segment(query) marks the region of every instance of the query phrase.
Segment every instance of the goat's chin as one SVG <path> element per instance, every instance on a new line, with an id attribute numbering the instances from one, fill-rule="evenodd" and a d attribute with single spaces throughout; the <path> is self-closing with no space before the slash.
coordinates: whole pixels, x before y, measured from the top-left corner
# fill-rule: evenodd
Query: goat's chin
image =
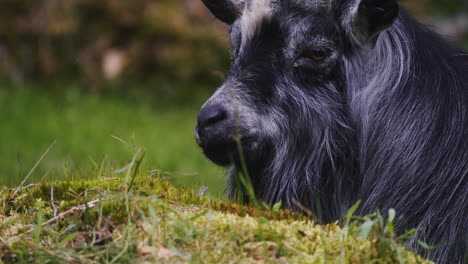
<path id="1" fill-rule="evenodd" d="M 234 165 L 236 169 L 242 171 L 245 169 L 247 169 L 252 177 L 254 177 L 260 169 L 264 167 L 264 165 L 268 163 L 271 158 L 271 153 L 269 145 L 257 139 L 251 138 L 245 138 L 242 140 L 242 144 L 240 148 L 236 145 L 235 150 L 231 154 L 232 165 Z"/>
<path id="2" fill-rule="evenodd" d="M 232 140 L 223 142 L 199 142 L 199 144 L 202 149 L 205 156 L 214 163 L 220 166 L 227 167 L 233 165 L 241 169 L 243 163 L 248 165 L 256 162 L 262 158 L 263 151 L 262 150 L 263 148 L 258 140 L 254 139 L 251 137 L 245 137 L 241 139 L 242 143 L 239 147 L 236 141 Z"/>
<path id="3" fill-rule="evenodd" d="M 205 156 L 211 161 L 216 164 L 220 166 L 226 167 L 232 164 L 235 160 L 234 156 L 236 151 L 236 145 L 234 141 L 229 143 L 218 143 L 199 145 L 202 149 Z"/>

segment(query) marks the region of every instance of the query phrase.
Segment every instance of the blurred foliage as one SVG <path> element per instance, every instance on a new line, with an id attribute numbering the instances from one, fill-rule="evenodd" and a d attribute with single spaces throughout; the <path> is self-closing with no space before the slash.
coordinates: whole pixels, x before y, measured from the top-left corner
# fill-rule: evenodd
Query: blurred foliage
<path id="1" fill-rule="evenodd" d="M 428 4 L 429 9 L 433 12 L 449 14 L 454 14 L 462 11 L 467 12 L 468 10 L 468 1 L 464 0 L 451 0 L 449 1 L 445 0 L 446 1 L 439 0 L 437 1 L 433 0 L 429 0 L 431 1 L 425 0 L 427 1 L 429 5 Z"/>
<path id="2" fill-rule="evenodd" d="M 18 81 L 25 80 L 39 80 L 55 78 L 62 76 L 69 78 L 85 77 L 91 89 L 99 89 L 106 79 L 111 80 L 122 77 L 139 80 L 150 78 L 155 75 L 164 76 L 168 79 L 209 81 L 219 79 L 212 70 L 223 70 L 229 59 L 226 49 L 228 32 L 220 23 L 211 23 L 215 20 L 209 15 L 200 1 L 186 0 L 135 0 L 131 1 L 113 0 L 3 0 L 0 9 L 0 56 L 1 70 L 8 78 Z"/>
<path id="3" fill-rule="evenodd" d="M 226 27 L 215 21 L 199 0 L 135 0 L 131 1 L 119 0 L 2 0 L 0 6 L 0 71 L 8 78 L 15 81 L 30 80 L 37 81 L 64 78 L 68 81 L 75 79 L 86 80 L 88 88 L 98 92 L 103 89 L 107 80 L 132 80 L 147 81 L 155 78 L 164 79 L 162 83 L 181 82 L 201 82 L 212 88 L 219 80 L 229 63 L 227 48 L 228 36 Z M 437 19 L 424 21 L 436 22 L 468 13 L 468 0 L 410 0 L 404 2 L 414 14 L 421 18 L 437 17 Z M 169 90 L 177 86 L 163 85 L 159 82 L 157 90 L 164 89 Z M 457 36 L 459 40 L 467 37 L 466 31 Z M 449 32 L 453 26 L 448 23 Z"/>
<path id="4" fill-rule="evenodd" d="M 417 17 L 422 23 L 430 25 L 432 29 L 436 30 L 440 34 L 460 45 L 466 49 L 468 49 L 468 1 L 466 0 L 402 0 L 403 5 L 408 9 L 410 13 Z"/>
<path id="5" fill-rule="evenodd" d="M 402 3 L 414 12 L 418 16 L 422 17 L 426 16 L 443 15 L 447 15 L 451 16 L 458 13 L 463 12 L 467 13 L 468 9 L 468 2 L 465 0 L 403 0 Z"/>

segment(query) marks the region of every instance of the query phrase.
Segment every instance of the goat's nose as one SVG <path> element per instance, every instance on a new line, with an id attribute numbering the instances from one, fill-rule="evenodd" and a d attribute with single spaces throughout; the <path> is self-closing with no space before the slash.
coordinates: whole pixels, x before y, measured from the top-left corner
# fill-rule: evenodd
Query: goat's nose
<path id="1" fill-rule="evenodd" d="M 197 119 L 199 128 L 206 128 L 212 126 L 216 125 L 215 124 L 219 123 L 227 118 L 227 112 L 223 106 L 219 105 L 208 105 L 210 106 L 203 107 L 203 108 L 199 113 Z"/>

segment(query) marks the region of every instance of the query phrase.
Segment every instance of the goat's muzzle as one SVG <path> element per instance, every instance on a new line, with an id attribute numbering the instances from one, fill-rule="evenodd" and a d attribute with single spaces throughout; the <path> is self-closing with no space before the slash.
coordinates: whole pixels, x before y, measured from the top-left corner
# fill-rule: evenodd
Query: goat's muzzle
<path id="1" fill-rule="evenodd" d="M 199 113 L 197 119 L 197 124 L 195 130 L 195 137 L 198 144 L 202 149 L 204 153 L 210 160 L 219 165 L 226 166 L 232 163 L 232 153 L 235 148 L 235 142 L 232 135 L 233 133 L 231 118 L 226 108 L 219 104 L 210 104 L 204 106 Z"/>

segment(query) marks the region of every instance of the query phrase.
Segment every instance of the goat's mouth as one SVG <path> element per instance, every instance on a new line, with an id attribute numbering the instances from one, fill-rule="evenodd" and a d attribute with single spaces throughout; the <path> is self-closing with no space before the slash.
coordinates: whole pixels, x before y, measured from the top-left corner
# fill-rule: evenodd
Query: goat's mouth
<path id="1" fill-rule="evenodd" d="M 241 137 L 241 144 L 238 143 L 235 136 L 231 134 L 225 135 L 218 135 L 216 136 L 206 135 L 196 130 L 195 132 L 195 136 L 197 143 L 202 149 L 205 156 L 215 164 L 226 167 L 230 165 L 240 165 L 242 159 L 251 160 L 255 155 L 255 151 L 253 151 L 258 144 L 257 141 L 250 137 Z"/>
<path id="2" fill-rule="evenodd" d="M 228 166 L 234 162 L 235 158 L 236 150 L 236 145 L 234 141 L 229 143 L 217 143 L 203 144 L 199 144 L 202 149 L 205 156 L 210 160 L 216 164 L 224 167 Z"/>
<path id="3" fill-rule="evenodd" d="M 229 166 L 232 162 L 232 153 L 235 149 L 236 144 L 234 138 L 229 135 L 224 129 L 202 128 L 201 129 L 198 124 L 195 130 L 195 138 L 197 143 L 202 149 L 205 156 L 213 162 L 218 165 L 223 166 Z"/>

